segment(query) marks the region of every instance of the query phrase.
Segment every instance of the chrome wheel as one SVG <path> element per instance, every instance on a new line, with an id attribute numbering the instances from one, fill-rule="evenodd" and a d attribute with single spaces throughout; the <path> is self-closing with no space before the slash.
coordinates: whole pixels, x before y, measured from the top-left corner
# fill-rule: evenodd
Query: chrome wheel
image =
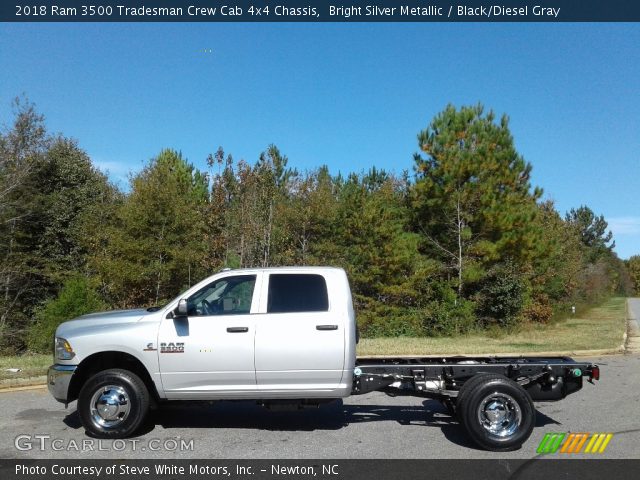
<path id="1" fill-rule="evenodd" d="M 130 401 L 128 393 L 122 386 L 112 385 L 108 385 L 99 388 L 93 395 L 90 402 L 90 416 L 92 421 L 98 428 L 107 429 L 119 426 L 128 417 L 130 410 Z"/>
<path id="2" fill-rule="evenodd" d="M 516 400 L 511 396 L 505 393 L 494 392 L 485 397 L 480 403 L 477 410 L 477 417 L 480 424 L 491 436 L 501 438 L 510 437 L 516 433 L 522 421 L 522 412 Z"/>

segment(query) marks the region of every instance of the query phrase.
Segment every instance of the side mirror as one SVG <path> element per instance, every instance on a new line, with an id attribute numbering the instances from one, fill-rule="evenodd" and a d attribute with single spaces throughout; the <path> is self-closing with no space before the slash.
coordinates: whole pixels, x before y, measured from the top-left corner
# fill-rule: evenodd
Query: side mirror
<path id="1" fill-rule="evenodd" d="M 187 300 L 185 299 L 180 299 L 177 307 L 176 312 L 178 316 L 186 316 L 188 311 L 187 304 Z"/>

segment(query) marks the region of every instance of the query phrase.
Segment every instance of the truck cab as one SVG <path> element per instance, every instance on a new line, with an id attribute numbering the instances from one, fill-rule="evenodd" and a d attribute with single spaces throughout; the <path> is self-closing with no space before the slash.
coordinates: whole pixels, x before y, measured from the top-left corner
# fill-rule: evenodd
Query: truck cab
<path id="1" fill-rule="evenodd" d="M 167 306 L 159 323 L 157 342 L 158 371 L 161 379 L 163 396 L 169 399 L 274 398 L 342 397 L 350 394 L 355 356 L 355 322 L 348 282 L 344 270 L 329 268 L 287 268 L 228 271 L 207 279 Z M 178 312 L 181 299 L 186 311 Z"/>

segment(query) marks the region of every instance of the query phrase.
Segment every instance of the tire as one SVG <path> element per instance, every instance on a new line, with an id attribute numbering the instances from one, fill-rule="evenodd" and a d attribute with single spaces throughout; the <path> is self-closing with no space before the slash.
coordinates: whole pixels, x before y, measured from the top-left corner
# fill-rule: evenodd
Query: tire
<path id="1" fill-rule="evenodd" d="M 471 391 L 474 389 L 477 384 L 482 382 L 489 378 L 493 378 L 497 375 L 494 374 L 482 373 L 474 376 L 468 379 L 462 386 L 455 400 L 456 412 L 456 417 L 459 423 L 464 426 L 464 419 L 462 413 L 466 399 Z"/>
<path id="2" fill-rule="evenodd" d="M 488 374 L 480 376 L 470 384 L 466 392 L 457 407 L 464 426 L 471 439 L 480 447 L 487 450 L 499 452 L 511 451 L 519 449 L 532 433 L 535 419 L 535 409 L 530 395 L 518 384 L 502 375 L 493 375 Z"/>
<path id="3" fill-rule="evenodd" d="M 79 394 L 77 408 L 82 425 L 90 435 L 99 438 L 117 439 L 131 436 L 142 424 L 149 410 L 149 392 L 144 382 L 135 374 L 127 370 L 119 369 L 109 369 L 98 373 L 88 379 L 83 386 Z"/>

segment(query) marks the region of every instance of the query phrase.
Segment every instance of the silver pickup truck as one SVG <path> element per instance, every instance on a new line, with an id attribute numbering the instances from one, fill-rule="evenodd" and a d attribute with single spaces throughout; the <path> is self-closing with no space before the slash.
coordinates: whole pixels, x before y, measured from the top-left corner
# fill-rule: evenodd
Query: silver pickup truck
<path id="1" fill-rule="evenodd" d="M 586 363 L 578 363 L 566 357 L 500 357 L 356 358 L 357 329 L 347 274 L 342 269 L 323 267 L 284 267 L 222 271 L 200 282 L 161 308 L 92 313 L 59 325 L 55 335 L 55 363 L 48 370 L 48 388 L 55 399 L 66 404 L 78 399 L 77 408 L 82 424 L 89 433 L 100 438 L 121 438 L 133 435 L 145 419 L 148 410 L 170 400 L 256 400 L 266 407 L 290 407 L 315 406 L 332 400 L 376 390 L 424 396 L 442 401 L 480 447 L 497 451 L 517 449 L 530 436 L 535 420 L 534 400 L 558 400 L 582 388 L 584 376 L 591 381 L 599 378 L 599 367 Z"/>

